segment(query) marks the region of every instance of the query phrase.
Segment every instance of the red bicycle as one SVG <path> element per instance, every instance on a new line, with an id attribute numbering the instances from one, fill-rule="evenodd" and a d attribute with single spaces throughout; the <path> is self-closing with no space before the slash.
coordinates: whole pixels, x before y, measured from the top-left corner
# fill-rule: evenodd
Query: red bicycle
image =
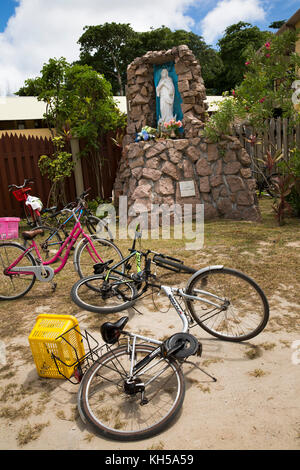
<path id="1" fill-rule="evenodd" d="M 31 180 L 25 179 L 23 185 L 19 186 L 12 184 L 8 186 L 9 191 L 12 191 L 14 196 L 18 202 L 22 202 L 25 215 L 28 225 L 33 227 L 38 226 L 42 224 L 40 211 L 42 210 L 43 205 L 40 199 L 37 197 L 30 195 L 32 188 L 27 185 L 31 184 L 35 182 Z"/>

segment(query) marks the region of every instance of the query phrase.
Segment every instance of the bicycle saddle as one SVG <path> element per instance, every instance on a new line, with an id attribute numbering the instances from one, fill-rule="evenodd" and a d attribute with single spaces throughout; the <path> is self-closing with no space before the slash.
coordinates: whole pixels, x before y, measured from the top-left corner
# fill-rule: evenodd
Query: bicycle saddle
<path id="1" fill-rule="evenodd" d="M 36 237 L 36 236 L 40 234 L 43 235 L 44 233 L 45 232 L 41 229 L 37 229 L 30 231 L 26 231 L 22 232 L 22 236 L 24 240 L 31 240 Z"/>
<path id="2" fill-rule="evenodd" d="M 109 267 L 107 266 L 113 262 L 113 259 L 112 259 L 106 262 L 100 263 L 96 263 L 98 264 L 93 265 L 94 270 L 94 274 L 101 274 Z"/>
<path id="3" fill-rule="evenodd" d="M 123 330 L 129 319 L 129 317 L 125 316 L 115 322 L 106 322 L 101 325 L 100 330 L 103 339 L 106 343 L 113 344 L 117 342 L 122 330 Z"/>

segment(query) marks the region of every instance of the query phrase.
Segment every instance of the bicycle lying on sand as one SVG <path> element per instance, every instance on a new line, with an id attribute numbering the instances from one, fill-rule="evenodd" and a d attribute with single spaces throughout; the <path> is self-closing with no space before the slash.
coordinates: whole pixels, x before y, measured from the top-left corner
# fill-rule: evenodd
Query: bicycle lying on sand
<path id="1" fill-rule="evenodd" d="M 66 240 L 61 244 L 58 250 L 53 257 L 46 261 L 44 261 L 35 240 L 36 237 L 42 237 L 41 243 L 43 243 L 44 230 L 40 228 L 30 231 L 24 231 L 22 235 L 25 245 L 29 241 L 31 242 L 29 247 L 23 246 L 16 242 L 8 242 L 0 243 L 0 300 L 13 300 L 24 296 L 33 286 L 36 280 L 43 282 L 51 282 L 54 291 L 57 285 L 53 282 L 54 276 L 60 272 L 64 267 L 69 259 L 70 253 L 80 236 L 82 239 L 77 245 L 74 252 L 74 267 L 80 276 L 86 276 L 90 274 L 95 263 L 104 263 L 104 259 L 112 259 L 117 261 L 122 259 L 122 254 L 116 245 L 109 240 L 100 238 L 95 235 L 90 236 L 84 232 L 80 222 L 80 219 L 83 208 L 81 208 L 77 217 L 77 208 L 72 210 L 65 209 L 66 212 L 71 213 L 74 218 L 75 222 L 74 226 Z M 59 261 L 59 265 L 54 270 L 50 265 L 54 264 Z"/>
<path id="2" fill-rule="evenodd" d="M 191 356 L 202 356 L 202 346 L 194 336 L 189 333 L 190 313 L 181 308 L 176 297 L 182 297 L 183 293 L 180 289 L 150 283 L 148 284 L 163 291 L 166 295 L 182 321 L 182 331 L 174 334 L 164 341 L 123 330 L 129 319 L 125 316 L 115 322 L 106 322 L 101 325 L 100 331 L 104 344 L 99 347 L 99 343 L 88 333 L 82 334 L 75 326 L 57 338 L 60 343 L 65 341 L 69 359 L 70 355 L 78 359 L 72 364 L 68 364 L 52 352 L 52 358 L 59 373 L 73 383 L 73 377 L 67 376 L 62 371 L 63 366 L 72 367 L 76 383 L 80 382 L 77 401 L 80 416 L 84 423 L 92 426 L 93 430 L 108 438 L 123 441 L 141 440 L 155 435 L 167 428 L 178 414 L 183 403 L 185 392 L 185 381 L 182 368 L 183 364 L 191 364 L 209 377 L 213 381 L 217 380 L 196 364 L 187 360 Z M 82 342 L 84 337 L 87 341 L 90 350 L 82 357 L 78 357 L 74 346 L 75 354 L 70 353 L 70 345 Z M 74 341 L 75 335 L 80 335 L 78 340 Z"/>
<path id="3" fill-rule="evenodd" d="M 189 314 L 190 324 L 194 322 L 210 334 L 221 339 L 231 341 L 244 341 L 254 337 L 262 331 L 268 322 L 269 314 L 269 307 L 267 299 L 263 291 L 254 280 L 245 274 L 237 270 L 218 265 L 206 267 L 197 271 L 190 267 L 184 265 L 181 261 L 150 250 L 144 252 L 135 249 L 136 239 L 141 236 L 137 229 L 133 244 L 129 255 L 111 266 L 113 259 L 94 266 L 96 274 L 79 279 L 73 286 L 71 290 L 71 298 L 77 305 L 83 309 L 98 313 L 116 313 L 134 306 L 135 302 L 144 295 L 151 285 L 148 280 L 158 277 L 151 272 L 151 265 L 159 266 L 166 270 L 179 273 L 194 273 L 183 290 L 179 290 L 178 293 L 184 301 Z M 125 272 L 132 257 L 136 259 L 137 269 L 136 273 Z M 141 269 L 141 262 L 144 258 L 144 269 Z"/>

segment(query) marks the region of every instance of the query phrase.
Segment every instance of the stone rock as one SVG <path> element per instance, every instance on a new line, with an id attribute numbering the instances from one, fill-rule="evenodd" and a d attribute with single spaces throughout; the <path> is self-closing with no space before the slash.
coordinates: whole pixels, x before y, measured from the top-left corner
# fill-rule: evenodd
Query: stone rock
<path id="1" fill-rule="evenodd" d="M 162 177 L 156 184 L 155 188 L 157 193 L 163 195 L 169 195 L 174 194 L 174 185 L 172 179 L 169 177 Z"/>
<path id="2" fill-rule="evenodd" d="M 174 148 L 170 148 L 169 151 L 169 155 L 171 162 L 175 163 L 175 164 L 179 163 L 182 159 L 182 153 L 177 150 Z"/>
<path id="3" fill-rule="evenodd" d="M 151 191 L 151 185 L 149 184 L 140 184 L 134 191 L 132 195 L 132 198 L 133 200 L 145 198 L 149 198 L 149 195 Z"/>
<path id="4" fill-rule="evenodd" d="M 131 158 L 128 162 L 129 165 L 131 169 L 133 169 L 137 167 L 142 167 L 144 165 L 144 161 L 143 157 L 139 157 L 139 158 L 131 160 Z"/>
<path id="5" fill-rule="evenodd" d="M 156 181 L 161 177 L 162 173 L 161 171 L 154 169 L 148 168 L 144 168 L 142 171 L 142 176 L 146 178 L 150 179 L 154 181 Z"/>
<path id="6" fill-rule="evenodd" d="M 207 160 L 210 161 L 214 161 L 218 159 L 219 157 L 218 148 L 216 144 L 211 144 L 208 146 L 207 155 Z"/>
<path id="7" fill-rule="evenodd" d="M 178 180 L 180 180 L 179 179 L 176 166 L 172 163 L 170 162 L 165 162 L 162 167 L 161 170 L 163 173 L 167 174 L 173 178 L 173 179 Z"/>
<path id="8" fill-rule="evenodd" d="M 146 161 L 146 167 L 156 169 L 158 169 L 160 162 L 159 158 L 158 157 L 154 157 L 149 159 Z"/>
<path id="9" fill-rule="evenodd" d="M 229 175 L 233 175 L 238 173 L 241 168 L 241 164 L 237 161 L 233 161 L 235 162 L 230 162 L 225 165 L 224 168 L 224 174 Z"/>
<path id="10" fill-rule="evenodd" d="M 193 178 L 194 173 L 193 168 L 193 167 L 192 163 L 188 160 L 184 160 L 183 165 L 183 170 L 185 179 L 186 178 Z"/>
<path id="11" fill-rule="evenodd" d="M 252 172 L 250 168 L 242 168 L 241 167 L 240 172 L 242 176 L 243 177 L 247 179 L 247 178 L 251 178 L 252 174 Z"/>
<path id="12" fill-rule="evenodd" d="M 227 176 L 227 178 L 226 179 L 229 187 L 232 192 L 236 192 L 245 188 L 244 185 L 242 178 L 238 176 Z"/>
<path id="13" fill-rule="evenodd" d="M 253 205 L 254 201 L 253 195 L 251 194 L 247 191 L 239 191 L 236 197 L 237 204 L 242 205 L 248 206 Z"/>
<path id="14" fill-rule="evenodd" d="M 234 161 L 236 161 L 236 153 L 232 150 L 227 150 L 224 155 L 223 159 L 226 163 Z"/>
<path id="15" fill-rule="evenodd" d="M 186 152 L 187 154 L 193 162 L 197 161 L 200 157 L 200 149 L 193 146 L 190 146 L 187 150 Z"/>
<path id="16" fill-rule="evenodd" d="M 205 158 L 200 158 L 196 165 L 196 169 L 197 173 L 201 176 L 207 176 L 212 174 L 212 169 Z"/>
<path id="17" fill-rule="evenodd" d="M 200 192 L 206 193 L 210 192 L 210 185 L 208 176 L 203 176 L 205 177 L 200 177 L 199 180 Z"/>
<path id="18" fill-rule="evenodd" d="M 216 208 L 211 204 L 207 203 L 204 203 L 204 218 L 205 220 L 217 218 L 218 216 L 218 212 Z"/>
<path id="19" fill-rule="evenodd" d="M 212 187 L 215 187 L 221 185 L 223 182 L 223 178 L 221 174 L 220 175 L 212 176 L 210 178 L 210 183 Z"/>
<path id="20" fill-rule="evenodd" d="M 245 166 L 249 166 L 251 163 L 251 158 L 247 152 L 243 147 L 238 154 L 238 158 L 241 163 Z"/>

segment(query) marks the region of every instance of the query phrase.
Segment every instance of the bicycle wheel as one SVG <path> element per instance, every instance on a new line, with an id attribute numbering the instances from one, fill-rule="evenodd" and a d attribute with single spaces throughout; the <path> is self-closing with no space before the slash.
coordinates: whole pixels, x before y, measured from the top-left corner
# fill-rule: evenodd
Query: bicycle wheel
<path id="1" fill-rule="evenodd" d="M 114 243 L 109 240 L 103 239 L 96 236 L 98 235 L 92 235 L 91 238 L 94 246 L 98 254 L 95 254 L 88 240 L 84 240 L 78 247 L 74 255 L 74 262 L 79 275 L 81 278 L 93 275 L 94 273 L 94 266 L 95 264 L 107 261 L 112 260 L 111 266 L 115 264 L 123 259 L 122 253 Z M 123 263 L 119 268 L 120 272 L 124 272 L 125 267 Z"/>
<path id="2" fill-rule="evenodd" d="M 8 267 L 22 255 L 27 250 L 17 243 L 11 242 L 5 242 L 0 244 L 0 300 L 14 300 L 23 296 L 32 288 L 36 278 L 34 274 L 30 275 L 20 273 L 11 275 L 6 275 L 4 270 Z M 36 262 L 30 253 L 26 253 L 22 259 L 21 258 L 16 267 L 35 266 Z"/>
<path id="3" fill-rule="evenodd" d="M 105 238 L 110 240 L 113 241 L 113 236 L 110 230 L 106 224 L 99 218 L 98 217 L 90 215 L 86 217 L 86 225 L 88 230 L 90 234 L 97 234 L 97 236 L 101 238 Z"/>
<path id="4" fill-rule="evenodd" d="M 115 440 L 126 441 L 141 440 L 155 435 L 161 432 L 174 420 L 182 405 L 185 393 L 185 385 L 182 371 L 174 360 L 158 357 L 152 360 L 149 366 L 145 368 L 132 379 L 132 384 L 143 384 L 147 403 L 141 405 L 141 392 L 134 393 L 133 389 L 127 389 L 125 382 L 129 377 L 131 355 L 127 347 L 120 347 L 105 354 L 89 368 L 83 377 L 78 395 L 78 407 L 81 418 L 102 435 Z M 137 345 L 135 351 L 135 360 L 139 361 L 154 351 L 153 347 L 146 345 Z"/>
<path id="5" fill-rule="evenodd" d="M 187 306 L 192 316 L 199 325 L 206 331 L 216 337 L 224 340 L 233 341 L 244 341 L 254 337 L 262 331 L 268 322 L 269 314 L 269 306 L 265 294 L 255 281 L 246 275 L 236 270 L 227 268 L 212 268 L 212 269 L 202 272 L 193 276 L 187 286 L 185 294 L 197 297 L 200 300 L 186 300 Z M 207 303 L 212 301 L 214 305 Z"/>
<path id="6" fill-rule="evenodd" d="M 43 230 L 43 234 L 35 236 L 35 241 L 39 249 L 42 250 L 42 254 L 46 259 L 54 257 L 57 252 L 60 248 L 63 242 L 62 238 L 58 230 L 54 228 L 49 226 L 41 225 L 36 228 Z"/>
<path id="7" fill-rule="evenodd" d="M 115 313 L 131 307 L 135 302 L 135 298 L 137 292 L 133 282 L 119 276 L 110 276 L 108 281 L 104 281 L 104 275 L 100 274 L 79 279 L 73 286 L 71 290 L 71 299 L 82 309 L 97 313 Z"/>

